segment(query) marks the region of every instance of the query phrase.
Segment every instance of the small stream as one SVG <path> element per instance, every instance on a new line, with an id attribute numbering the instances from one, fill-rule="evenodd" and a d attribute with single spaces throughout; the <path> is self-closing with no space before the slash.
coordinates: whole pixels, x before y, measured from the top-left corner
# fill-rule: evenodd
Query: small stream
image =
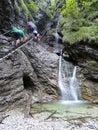
<path id="1" fill-rule="evenodd" d="M 39 116 L 40 118 L 44 118 L 44 119 L 50 115 L 51 113 L 55 112 L 55 113 L 53 116 L 52 115 L 50 120 L 74 120 L 72 119 L 78 120 L 82 118 L 83 119 L 95 118 L 94 119 L 98 118 L 98 105 L 87 103 L 81 102 L 77 102 L 77 103 L 73 101 L 69 103 L 69 102 L 64 103 L 66 104 L 57 101 L 57 102 L 48 103 L 40 104 L 34 104 L 31 109 L 31 113 L 34 115 L 35 113 L 35 116 Z"/>
<path id="2" fill-rule="evenodd" d="M 98 117 L 98 105 L 94 104 L 92 104 L 81 99 L 81 93 L 77 78 L 76 79 L 76 74 L 77 68 L 68 62 L 62 59 L 61 55 L 59 61 L 59 66 L 58 83 L 59 87 L 61 91 L 61 97 L 60 101 L 52 102 L 48 103 L 44 103 L 34 104 L 31 108 L 31 112 L 34 116 L 34 114 L 40 118 L 47 119 L 48 116 L 50 119 L 50 120 L 54 120 L 58 121 L 63 120 L 77 120 L 84 119 L 82 120 L 91 119 L 97 119 Z M 50 118 L 49 115 L 50 115 L 52 116 Z M 54 114 L 52 115 L 50 114 Z"/>
<path id="3" fill-rule="evenodd" d="M 35 117 L 42 119 L 46 119 L 52 121 L 59 121 L 63 120 L 64 121 L 77 120 L 84 119 L 82 120 L 86 121 L 86 119 L 98 119 L 98 105 L 94 104 L 92 104 L 81 99 L 81 89 L 78 82 L 77 75 L 77 66 L 74 66 L 70 63 L 66 61 L 60 55 L 59 62 L 59 66 L 58 81 L 58 85 L 61 91 L 61 99 L 58 101 L 46 103 L 36 103 L 31 106 L 31 112 L 29 113 Z M 56 34 L 56 49 L 58 49 L 58 37 Z"/>

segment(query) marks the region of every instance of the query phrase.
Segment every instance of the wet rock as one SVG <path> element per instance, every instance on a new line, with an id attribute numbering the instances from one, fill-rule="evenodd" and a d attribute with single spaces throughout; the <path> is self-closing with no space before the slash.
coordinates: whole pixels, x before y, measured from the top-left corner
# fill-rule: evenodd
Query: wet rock
<path id="1" fill-rule="evenodd" d="M 91 102 L 97 104 L 98 104 L 98 99 L 96 99 Z"/>
<path id="2" fill-rule="evenodd" d="M 96 128 L 92 125 L 88 125 L 87 127 L 91 129 L 95 129 Z"/>
<path id="3" fill-rule="evenodd" d="M 72 45 L 69 43 L 65 44 L 65 48 L 64 52 L 66 55 L 66 51 L 68 56 L 69 54 L 69 58 L 73 60 L 69 60 L 74 63 L 75 61 L 76 63 L 76 65 L 80 67 L 79 75 L 83 74 L 83 77 L 82 78 L 78 78 L 82 81 L 81 85 L 82 93 L 83 98 L 88 100 L 91 101 L 98 98 L 98 72 L 97 74 L 98 70 L 98 44 L 93 41 L 89 41 L 88 39 L 86 40 L 81 40 L 80 42 L 72 44 Z"/>

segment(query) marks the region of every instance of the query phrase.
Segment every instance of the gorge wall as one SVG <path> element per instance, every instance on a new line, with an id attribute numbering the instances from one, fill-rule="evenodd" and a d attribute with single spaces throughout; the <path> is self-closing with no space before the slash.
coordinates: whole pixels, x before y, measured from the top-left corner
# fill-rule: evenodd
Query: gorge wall
<path id="1" fill-rule="evenodd" d="M 79 78 L 82 94 L 82 98 L 90 101 L 96 100 L 97 103 L 98 95 L 98 44 L 94 41 L 89 41 L 89 39 L 86 40 L 82 40 L 79 42 L 75 43 L 71 45 L 70 43 L 65 43 L 66 45 L 65 44 L 65 49 L 63 50 L 65 54 L 67 53 L 68 57 L 69 55 L 69 60 L 73 62 L 75 65 L 79 67 L 79 71 L 77 72 L 78 74 L 78 80 Z M 65 57 L 66 60 L 66 55 Z"/>
<path id="2" fill-rule="evenodd" d="M 6 29 L 10 27 L 11 23 L 14 21 L 15 17 L 14 3 L 14 0 L 0 0 L 0 29 L 3 30 L 1 29 Z"/>
<path id="3" fill-rule="evenodd" d="M 7 58 L 3 60 L 0 61 L 0 111 L 5 109 L 13 104 L 17 103 L 18 104 L 24 104 L 24 103 L 27 99 L 26 100 L 26 95 L 28 95 L 28 91 L 31 91 L 32 93 L 32 102 L 41 100 L 42 102 L 47 101 L 51 101 L 57 98 L 58 98 L 58 96 L 59 90 L 57 86 L 58 68 L 58 57 L 57 55 L 46 51 L 39 45 L 36 46 L 38 47 L 34 47 L 32 42 L 31 42 L 20 50 L 17 51 Z"/>

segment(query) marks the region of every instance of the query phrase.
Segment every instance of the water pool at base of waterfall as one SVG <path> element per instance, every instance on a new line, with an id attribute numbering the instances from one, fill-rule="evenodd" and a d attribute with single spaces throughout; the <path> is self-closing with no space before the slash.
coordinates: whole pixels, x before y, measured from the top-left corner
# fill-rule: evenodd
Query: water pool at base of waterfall
<path id="1" fill-rule="evenodd" d="M 58 120 L 62 118 L 63 119 L 65 120 L 71 118 L 75 119 L 82 118 L 97 118 L 98 120 L 98 105 L 85 102 L 86 101 L 56 101 L 58 102 L 45 103 L 41 103 L 33 104 L 33 106 L 31 108 L 31 114 L 33 115 L 37 115 L 38 117 L 39 113 L 44 119 L 50 115 L 53 114 L 53 116 L 51 116 L 52 120 L 54 119 L 58 119 Z"/>

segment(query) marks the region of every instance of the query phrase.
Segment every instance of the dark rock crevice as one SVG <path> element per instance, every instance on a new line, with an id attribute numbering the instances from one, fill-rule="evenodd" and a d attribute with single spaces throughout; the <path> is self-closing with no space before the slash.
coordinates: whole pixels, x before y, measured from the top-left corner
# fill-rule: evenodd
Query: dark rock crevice
<path id="1" fill-rule="evenodd" d="M 23 85 L 25 90 L 32 90 L 33 93 L 36 89 L 36 88 L 33 82 L 28 74 L 23 74 Z"/>

